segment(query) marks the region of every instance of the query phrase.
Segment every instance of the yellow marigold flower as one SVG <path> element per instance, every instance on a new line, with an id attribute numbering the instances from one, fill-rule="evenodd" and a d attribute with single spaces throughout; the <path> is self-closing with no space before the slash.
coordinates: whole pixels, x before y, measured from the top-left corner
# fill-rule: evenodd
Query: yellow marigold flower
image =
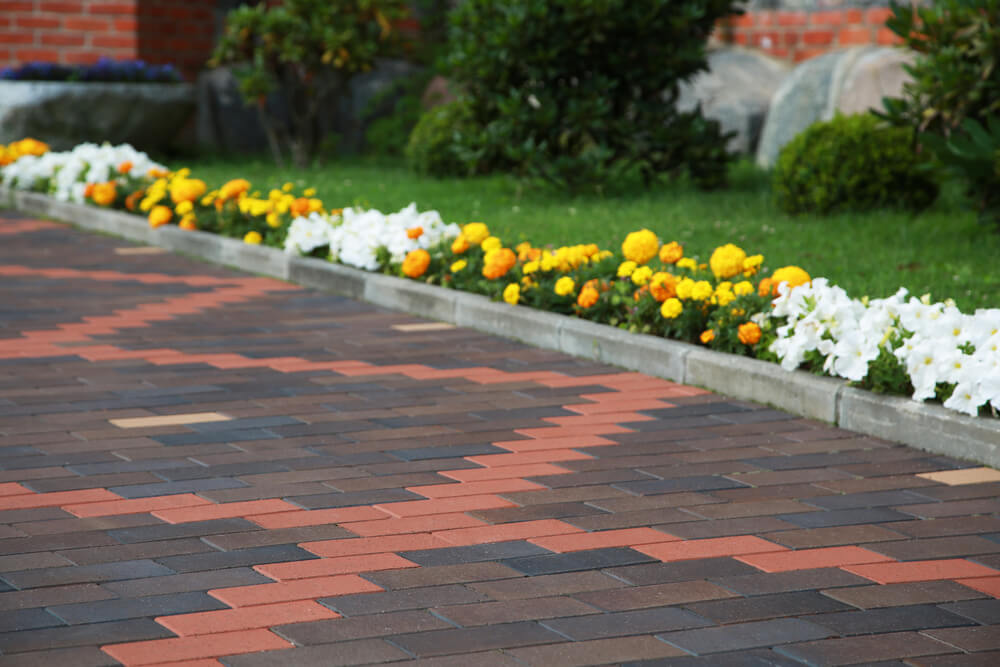
<path id="1" fill-rule="evenodd" d="M 597 244 L 591 243 L 583 246 L 584 253 L 589 257 L 592 257 L 599 254 L 600 250 Z"/>
<path id="2" fill-rule="evenodd" d="M 191 172 L 190 168 L 185 167 L 181 169 L 176 172 L 176 177 L 181 179 L 185 179 L 189 176 Z"/>
<path id="3" fill-rule="evenodd" d="M 543 253 L 541 261 L 541 271 L 552 271 L 558 267 L 558 261 L 553 254 L 547 251 Z"/>
<path id="4" fill-rule="evenodd" d="M 617 270 L 617 276 L 621 278 L 629 277 L 637 268 L 637 263 L 633 261 L 629 260 L 621 263 Z"/>
<path id="5" fill-rule="evenodd" d="M 663 245 L 659 251 L 659 257 L 660 261 L 666 264 L 674 264 L 683 257 L 683 247 L 675 241 L 670 241 L 672 242 Z"/>
<path id="6" fill-rule="evenodd" d="M 660 245 L 655 233 L 647 229 L 643 229 L 638 231 L 628 234 L 622 245 L 622 250 L 625 258 L 638 264 L 645 264 L 656 255 Z"/>
<path id="7" fill-rule="evenodd" d="M 199 179 L 177 178 L 169 185 L 169 190 L 172 201 L 176 204 L 186 201 L 193 201 L 203 196 L 207 190 L 206 184 Z"/>
<path id="8" fill-rule="evenodd" d="M 520 285 L 517 283 L 509 283 L 503 291 L 503 300 L 510 305 L 515 305 L 518 303 L 520 296 Z"/>
<path id="9" fill-rule="evenodd" d="M 691 290 L 691 300 L 702 301 L 709 299 L 713 294 L 712 284 L 705 280 L 695 282 Z"/>
<path id="10" fill-rule="evenodd" d="M 494 236 L 489 236 L 480 243 L 480 247 L 484 252 L 488 252 L 492 250 L 496 250 L 501 248 L 503 244 L 499 238 Z"/>
<path id="11" fill-rule="evenodd" d="M 656 272 L 649 281 L 650 292 L 654 299 L 661 303 L 676 295 L 676 288 L 677 280 L 672 274 L 665 272 Z"/>
<path id="12" fill-rule="evenodd" d="M 717 289 L 713 295 L 712 299 L 713 303 L 723 307 L 727 305 L 736 299 L 736 295 L 730 290 L 719 290 Z"/>
<path id="13" fill-rule="evenodd" d="M 744 261 L 747 257 L 744 250 L 733 244 L 728 243 L 715 249 L 709 261 L 710 266 L 712 271 L 718 279 L 727 279 L 740 274 L 744 271 Z"/>
<path id="14" fill-rule="evenodd" d="M 746 345 L 753 345 L 760 341 L 761 335 L 761 329 L 756 323 L 748 322 L 738 326 L 738 338 L 740 342 Z"/>
<path id="15" fill-rule="evenodd" d="M 450 267 L 450 273 L 457 273 L 463 270 L 467 265 L 467 261 L 463 259 L 462 260 L 458 260 L 452 263 Z"/>
<path id="16" fill-rule="evenodd" d="M 197 229 L 197 222 L 195 217 L 193 214 L 189 214 L 182 217 L 178 223 L 178 227 L 182 229 L 192 231 Z"/>
<path id="17" fill-rule="evenodd" d="M 209 192 L 199 201 L 202 206 L 211 206 L 215 199 L 218 195 L 218 190 L 214 190 Z"/>
<path id="18" fill-rule="evenodd" d="M 256 231 L 251 231 L 244 234 L 243 241 L 248 244 L 258 245 L 261 244 L 263 239 L 261 234 Z"/>
<path id="19" fill-rule="evenodd" d="M 641 266 L 631 273 L 630 278 L 633 284 L 643 286 L 647 284 L 653 275 L 652 269 L 647 266 Z"/>
<path id="20" fill-rule="evenodd" d="M 273 211 L 266 215 L 266 222 L 270 227 L 275 228 L 279 227 L 281 224 L 281 220 L 279 214 Z"/>
<path id="21" fill-rule="evenodd" d="M 114 180 L 109 182 L 98 184 L 93 187 L 92 198 L 95 203 L 101 206 L 108 206 L 114 202 L 117 195 Z"/>
<path id="22" fill-rule="evenodd" d="M 743 272 L 744 276 L 749 277 L 753 276 L 758 272 L 763 262 L 763 255 L 757 254 L 746 258 L 743 263 Z"/>
<path id="23" fill-rule="evenodd" d="M 421 226 L 417 226 L 412 228 L 408 228 L 406 231 L 408 239 L 417 239 L 422 235 L 424 230 Z"/>
<path id="24" fill-rule="evenodd" d="M 539 261 L 529 261 L 524 264 L 522 268 L 522 272 L 526 275 L 532 274 L 538 271 L 540 267 Z"/>
<path id="25" fill-rule="evenodd" d="M 691 258 L 685 257 L 678 260 L 675 264 L 678 268 L 685 269 L 692 271 L 696 271 L 698 267 L 697 262 Z"/>
<path id="26" fill-rule="evenodd" d="M 585 309 L 593 306 L 599 300 L 600 294 L 596 287 L 594 286 L 593 281 L 588 281 L 581 290 L 577 299 L 577 305 Z"/>
<path id="27" fill-rule="evenodd" d="M 554 287 L 554 292 L 560 296 L 565 296 L 573 294 L 575 291 L 575 282 L 570 276 L 563 276 L 557 281 Z"/>
<path id="28" fill-rule="evenodd" d="M 180 203 L 175 206 L 175 212 L 179 215 L 183 216 L 188 214 L 193 211 L 193 203 L 187 200 Z"/>
<path id="29" fill-rule="evenodd" d="M 730 314 L 734 317 L 742 317 L 745 313 L 744 309 L 740 308 L 733 308 L 735 309 L 731 309 Z"/>
<path id="30" fill-rule="evenodd" d="M 470 243 L 463 233 L 458 235 L 452 243 L 451 250 L 453 254 L 461 254 L 467 251 L 470 247 Z"/>
<path id="31" fill-rule="evenodd" d="M 322 211 L 323 207 L 323 203 L 320 199 L 313 197 L 308 199 L 309 208 L 309 212 L 318 212 Z"/>
<path id="32" fill-rule="evenodd" d="M 733 292 L 738 296 L 742 296 L 754 293 L 754 287 L 752 283 L 748 281 L 744 280 L 737 283 L 733 286 Z"/>
<path id="33" fill-rule="evenodd" d="M 660 309 L 660 315 L 666 319 L 674 319 L 680 315 L 683 311 L 683 305 L 679 299 L 675 298 L 668 298 L 663 303 Z"/>
<path id="34" fill-rule="evenodd" d="M 706 345 L 715 339 L 716 335 L 714 330 L 709 329 L 704 331 L 699 337 L 701 342 Z"/>
<path id="35" fill-rule="evenodd" d="M 235 199 L 249 190 L 251 184 L 245 179 L 233 179 L 224 184 L 219 191 L 219 199 L 226 201 Z"/>
<path id="36" fill-rule="evenodd" d="M 316 189 L 312 187 L 311 187 L 304 190 L 303 193 L 304 196 L 310 198 L 314 197 L 316 194 Z"/>
<path id="37" fill-rule="evenodd" d="M 155 167 L 151 167 L 147 172 L 147 176 L 151 178 L 164 178 L 168 176 L 170 172 Z"/>
<path id="38" fill-rule="evenodd" d="M 596 255 L 591 258 L 596 257 L 596 261 L 600 261 L 611 257 L 615 254 L 608 250 L 602 250 Z"/>
<path id="39" fill-rule="evenodd" d="M 471 245 L 480 245 L 490 234 L 487 225 L 481 222 L 473 222 L 465 225 L 462 229 L 462 233 Z"/>
<path id="40" fill-rule="evenodd" d="M 150 210 L 148 218 L 150 227 L 155 228 L 169 223 L 173 216 L 172 210 L 168 206 L 157 205 Z"/>
<path id="41" fill-rule="evenodd" d="M 695 283 L 695 281 L 686 277 L 676 284 L 676 294 L 679 299 L 684 300 L 692 299 L 691 297 Z"/>
<path id="42" fill-rule="evenodd" d="M 290 182 L 287 182 L 282 185 L 281 191 L 286 193 L 291 191 L 294 187 L 294 184 Z"/>
<path id="43" fill-rule="evenodd" d="M 533 248 L 529 242 L 525 241 L 518 244 L 514 249 L 518 256 L 519 260 L 529 259 L 529 256 Z"/>
<path id="44" fill-rule="evenodd" d="M 792 288 L 808 283 L 812 280 L 809 274 L 800 267 L 792 265 L 780 268 L 773 272 L 771 279 L 773 286 L 773 294 L 778 295 L 778 286 L 782 283 L 786 283 Z"/>
<path id="45" fill-rule="evenodd" d="M 413 278 L 417 278 L 423 275 L 427 270 L 431 260 L 430 255 L 425 249 L 416 249 L 408 253 L 404 259 L 402 270 L 407 277 Z"/>

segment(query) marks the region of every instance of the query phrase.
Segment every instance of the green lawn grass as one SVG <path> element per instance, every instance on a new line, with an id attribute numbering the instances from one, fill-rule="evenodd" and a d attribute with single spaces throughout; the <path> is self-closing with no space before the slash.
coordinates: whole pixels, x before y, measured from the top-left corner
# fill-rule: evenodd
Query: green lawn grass
<path id="1" fill-rule="evenodd" d="M 706 193 L 681 182 L 603 195 L 572 196 L 546 187 L 522 188 L 508 177 L 496 176 L 459 180 L 441 180 L 418 176 L 397 161 L 352 159 L 306 170 L 277 168 L 265 158 L 215 159 L 170 165 L 192 167 L 192 175 L 206 180 L 211 188 L 240 175 L 264 191 L 288 181 L 316 188 L 327 207 L 365 206 L 391 213 L 415 201 L 420 210 L 437 209 L 447 222 L 483 221 L 509 245 L 525 239 L 539 245 L 596 242 L 603 248 L 618 248 L 626 233 L 645 227 L 655 231 L 663 241 L 676 240 L 684 244 L 687 252 L 706 261 L 715 246 L 732 241 L 751 253 L 763 253 L 768 269 L 797 263 L 815 276 L 824 276 L 856 296 L 885 297 L 903 286 L 916 296 L 929 292 L 936 301 L 952 297 L 966 313 L 982 307 L 1000 307 L 1000 234 L 976 224 L 974 214 L 963 204 L 958 187 L 950 184 L 933 207 L 919 214 L 889 210 L 821 216 L 789 216 L 779 211 L 772 200 L 768 174 L 745 162 L 733 166 L 729 189 Z"/>

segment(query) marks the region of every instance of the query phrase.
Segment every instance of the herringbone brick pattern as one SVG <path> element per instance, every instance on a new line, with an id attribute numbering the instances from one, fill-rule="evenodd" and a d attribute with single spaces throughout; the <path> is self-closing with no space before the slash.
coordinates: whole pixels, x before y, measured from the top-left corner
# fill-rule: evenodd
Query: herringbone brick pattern
<path id="1" fill-rule="evenodd" d="M 257 277 L 248 276 L 5 213 L 0 220 L 0 646 L 0 665 L 353 665 L 382 663 L 444 665 L 741 664 L 834 664 L 991 665 L 1000 661 L 1000 482 L 995 472 L 680 385 Z"/>

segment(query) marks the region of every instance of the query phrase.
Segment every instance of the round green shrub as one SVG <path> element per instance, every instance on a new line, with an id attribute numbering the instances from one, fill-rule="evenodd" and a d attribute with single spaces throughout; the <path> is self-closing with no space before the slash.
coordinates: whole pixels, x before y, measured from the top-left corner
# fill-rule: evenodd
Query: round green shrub
<path id="1" fill-rule="evenodd" d="M 410 135 L 405 151 L 405 156 L 410 166 L 417 172 L 438 177 L 467 176 L 473 169 L 473 165 L 465 155 L 466 148 L 474 131 L 471 115 L 467 103 L 458 100 L 435 107 L 425 112 L 420 118 Z"/>
<path id="2" fill-rule="evenodd" d="M 870 113 L 848 116 L 838 115 L 833 120 L 814 123 L 785 146 L 780 153 L 773 175 L 773 188 L 779 207 L 789 213 L 827 213 L 845 210 L 861 211 L 881 207 L 896 207 L 918 210 L 932 204 L 938 193 L 938 185 L 931 162 L 915 152 L 912 129 L 888 126 Z"/>

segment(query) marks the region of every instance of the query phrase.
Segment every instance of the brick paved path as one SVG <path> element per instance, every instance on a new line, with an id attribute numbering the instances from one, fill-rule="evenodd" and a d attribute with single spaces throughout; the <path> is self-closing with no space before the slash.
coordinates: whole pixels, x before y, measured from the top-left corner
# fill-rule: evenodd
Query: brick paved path
<path id="1" fill-rule="evenodd" d="M 615 664 L 726 665 L 846 664 L 1000 665 L 1000 474 L 680 385 L 250 276 L 4 213 L 0 233 L 0 665 L 349 665 L 388 662 L 462 666 Z"/>

